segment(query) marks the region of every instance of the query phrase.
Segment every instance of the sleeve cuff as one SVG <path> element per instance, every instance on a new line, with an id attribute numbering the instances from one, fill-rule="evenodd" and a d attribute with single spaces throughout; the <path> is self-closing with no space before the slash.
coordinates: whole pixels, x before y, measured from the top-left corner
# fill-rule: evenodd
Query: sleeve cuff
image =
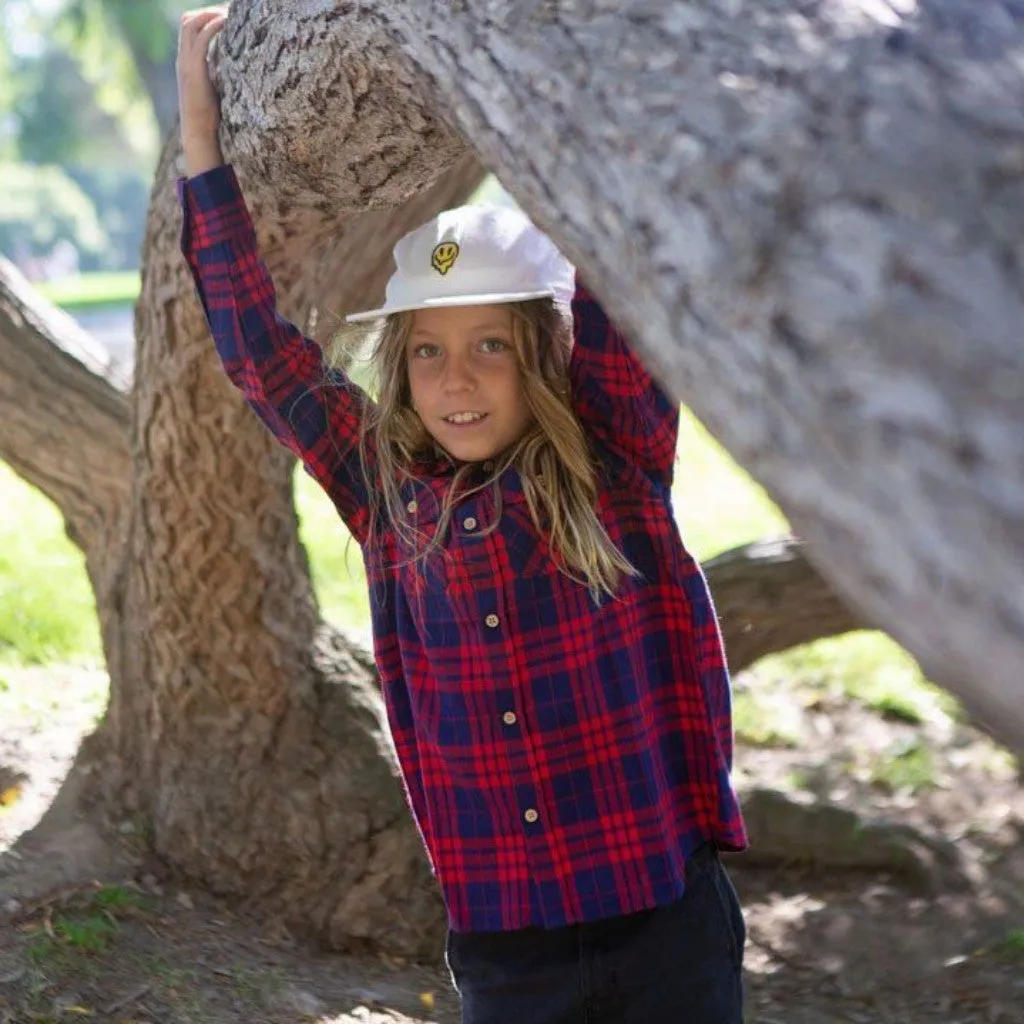
<path id="1" fill-rule="evenodd" d="M 177 183 L 178 197 L 191 228 L 188 234 L 192 248 L 198 249 L 253 232 L 251 220 L 233 167 L 227 163 L 190 178 L 179 178 Z"/>

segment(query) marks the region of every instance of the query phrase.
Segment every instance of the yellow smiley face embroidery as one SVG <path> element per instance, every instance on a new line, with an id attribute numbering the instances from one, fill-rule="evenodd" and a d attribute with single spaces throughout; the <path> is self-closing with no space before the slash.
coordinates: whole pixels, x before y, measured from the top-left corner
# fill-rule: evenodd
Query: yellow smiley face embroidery
<path id="1" fill-rule="evenodd" d="M 457 259 L 460 251 L 459 245 L 454 242 L 441 242 L 434 247 L 431 257 L 431 266 L 443 276 L 447 274 Z"/>

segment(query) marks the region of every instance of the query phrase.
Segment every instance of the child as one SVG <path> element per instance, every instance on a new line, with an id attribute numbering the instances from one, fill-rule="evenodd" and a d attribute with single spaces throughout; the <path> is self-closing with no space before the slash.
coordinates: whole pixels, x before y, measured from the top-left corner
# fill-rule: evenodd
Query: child
<path id="1" fill-rule="evenodd" d="M 730 778 L 732 747 L 729 684 L 718 628 L 703 576 L 679 538 L 669 498 L 679 415 L 550 241 L 514 211 L 469 207 L 443 213 L 399 242 L 384 306 L 349 318 L 381 322 L 372 358 L 379 380 L 375 402 L 327 366 L 320 348 L 276 314 L 274 293 L 237 182 L 217 147 L 218 103 L 206 72 L 205 52 L 224 15 L 210 9 L 183 17 L 178 69 L 187 180 L 182 182 L 183 247 L 224 368 L 265 423 L 324 487 L 363 550 L 371 593 L 375 655 L 406 793 L 444 896 L 449 920 L 446 955 L 467 1024 L 570 1022 L 740 1024 L 744 925 L 737 899 L 717 852 L 745 848 L 746 836 Z"/>

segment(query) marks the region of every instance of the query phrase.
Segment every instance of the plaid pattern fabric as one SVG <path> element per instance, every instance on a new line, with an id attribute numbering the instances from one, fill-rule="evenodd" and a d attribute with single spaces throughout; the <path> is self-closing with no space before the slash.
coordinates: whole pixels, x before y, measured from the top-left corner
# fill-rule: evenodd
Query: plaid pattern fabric
<path id="1" fill-rule="evenodd" d="M 575 409 L 591 440 L 603 476 L 598 512 L 610 536 L 641 574 L 597 604 L 585 588 L 558 572 L 530 517 L 517 472 L 507 469 L 497 486 L 461 498 L 441 556 L 419 570 L 402 567 L 402 543 L 386 528 L 369 544 L 368 477 L 359 461 L 357 425 L 369 399 L 354 385 L 325 369 L 321 349 L 276 313 L 274 287 L 257 250 L 255 235 L 232 169 L 225 166 L 179 185 L 184 214 L 182 245 L 225 370 L 260 418 L 320 482 L 363 549 L 370 589 L 376 659 L 405 790 L 456 931 L 552 927 L 628 913 L 668 902 L 683 894 L 687 856 L 707 839 L 730 851 L 746 847 L 745 829 L 730 778 L 733 740 L 729 682 L 717 621 L 703 575 L 680 541 L 670 497 L 679 411 L 649 376 L 592 296 L 580 284 L 573 302 L 575 341 L 570 378 Z M 440 461 L 424 467 L 405 493 L 418 527 L 430 536 L 453 469 Z"/>

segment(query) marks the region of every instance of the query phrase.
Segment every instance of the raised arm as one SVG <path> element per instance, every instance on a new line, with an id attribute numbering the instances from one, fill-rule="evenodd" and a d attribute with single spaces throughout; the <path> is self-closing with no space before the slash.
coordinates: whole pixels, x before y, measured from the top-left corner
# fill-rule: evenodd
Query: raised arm
<path id="1" fill-rule="evenodd" d="M 369 527 L 367 486 L 359 451 L 360 424 L 369 399 L 363 392 L 337 371 L 327 367 L 321 348 L 278 314 L 274 284 L 258 251 L 255 232 L 233 169 L 224 164 L 218 141 L 219 104 L 207 71 L 206 54 L 211 41 L 224 22 L 223 11 L 206 9 L 182 16 L 177 66 L 182 140 L 188 176 L 178 184 L 183 213 L 181 249 L 191 271 L 218 353 L 229 377 L 277 439 L 295 453 L 331 497 L 356 540 L 364 541 Z"/>
<path id="2" fill-rule="evenodd" d="M 254 229 L 231 166 L 220 166 L 178 185 L 183 208 L 182 251 L 192 273 L 214 342 L 227 374 L 274 436 L 300 458 L 308 472 L 323 486 L 359 543 L 365 540 L 368 527 L 368 493 L 359 447 L 360 423 L 369 400 L 361 390 L 337 370 L 328 367 L 320 347 L 278 314 L 273 282 L 257 248 Z M 372 466 L 374 452 L 370 446 L 365 456 Z"/>
<path id="3" fill-rule="evenodd" d="M 627 340 L 609 319 L 596 299 L 590 294 L 577 275 L 573 304 L 574 344 L 570 365 L 570 377 L 574 409 L 585 429 L 605 447 L 633 463 L 660 485 L 668 487 L 672 482 L 679 423 L 679 406 L 658 385 L 631 349 Z"/>

